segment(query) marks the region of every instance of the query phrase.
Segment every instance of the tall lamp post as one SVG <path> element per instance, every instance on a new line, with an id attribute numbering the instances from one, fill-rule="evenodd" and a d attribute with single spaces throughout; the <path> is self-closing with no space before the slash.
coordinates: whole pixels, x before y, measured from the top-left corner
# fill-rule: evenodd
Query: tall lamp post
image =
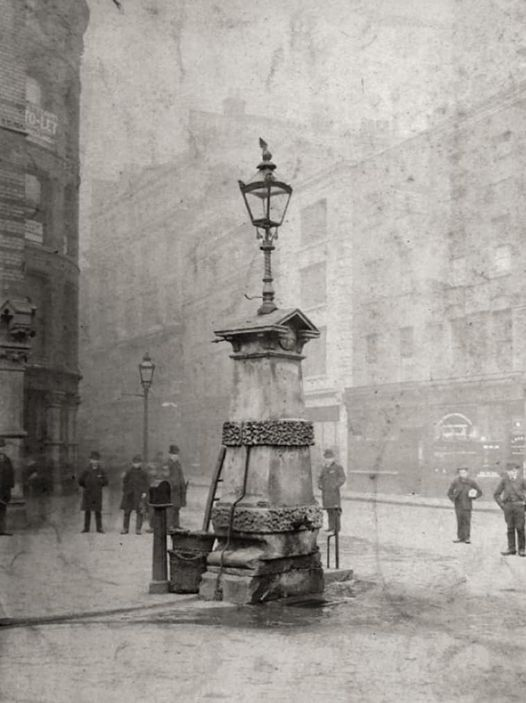
<path id="1" fill-rule="evenodd" d="M 143 391 L 144 412 L 143 415 L 143 461 L 145 465 L 148 460 L 148 396 L 152 383 L 155 369 L 155 365 L 152 361 L 148 353 L 145 353 L 141 362 L 138 366 L 140 375 L 140 380 Z"/>
<path id="2" fill-rule="evenodd" d="M 259 248 L 264 252 L 263 302 L 258 311 L 260 315 L 270 313 L 277 309 L 274 299 L 273 279 L 271 269 L 271 253 L 275 248 L 273 243 L 278 237 L 278 229 L 283 222 L 292 192 L 292 187 L 284 182 L 277 180 L 273 172 L 276 168 L 266 142 L 260 138 L 259 143 L 262 150 L 262 160 L 258 166 L 258 172 L 254 178 L 246 184 L 239 180 L 239 186 L 252 223 L 257 232 L 257 238 L 262 240 Z"/>

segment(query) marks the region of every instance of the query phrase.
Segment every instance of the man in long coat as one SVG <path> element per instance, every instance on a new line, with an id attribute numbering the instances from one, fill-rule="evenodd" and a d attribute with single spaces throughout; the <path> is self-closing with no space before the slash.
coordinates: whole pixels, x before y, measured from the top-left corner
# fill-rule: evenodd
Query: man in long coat
<path id="1" fill-rule="evenodd" d="M 40 451 L 35 455 L 28 457 L 26 470 L 30 501 L 32 504 L 32 509 L 33 517 L 36 522 L 45 522 L 47 518 L 49 500 L 52 490 L 51 467 L 47 461 L 44 452 Z"/>
<path id="2" fill-rule="evenodd" d="M 173 444 L 169 446 L 169 457 L 168 461 L 164 466 L 168 467 L 169 475 L 169 479 L 171 486 L 171 496 L 172 508 L 168 509 L 169 529 L 175 529 L 180 527 L 180 509 L 186 505 L 186 484 L 179 456 L 179 449 L 177 445 Z"/>
<path id="3" fill-rule="evenodd" d="M 327 511 L 328 519 L 328 531 L 335 532 L 340 532 L 341 499 L 340 494 L 340 487 L 345 483 L 346 479 L 345 474 L 342 467 L 335 462 L 334 452 L 328 448 L 323 454 L 324 460 L 324 464 L 318 480 L 318 488 L 320 488 L 322 493 L 322 507 Z"/>
<path id="4" fill-rule="evenodd" d="M 4 439 L 0 437 L 0 535 L 7 536 L 12 535 L 6 529 L 6 516 L 7 506 L 11 497 L 11 491 L 14 486 L 14 473 L 12 464 L 10 458 L 5 454 L 4 450 L 6 443 Z"/>
<path id="5" fill-rule="evenodd" d="M 142 457 L 139 455 L 134 455 L 131 466 L 124 475 L 122 489 L 123 493 L 120 507 L 124 511 L 123 528 L 120 534 L 128 534 L 129 530 L 131 512 L 136 511 L 136 534 L 141 534 L 143 518 L 143 504 L 146 497 L 149 485 L 149 480 L 147 472 L 142 468 Z"/>
<path id="6" fill-rule="evenodd" d="M 83 488 L 83 494 L 81 508 L 85 514 L 83 533 L 90 531 L 91 511 L 95 511 L 96 526 L 97 532 L 104 533 L 102 525 L 102 488 L 108 485 L 108 480 L 106 474 L 100 464 L 100 454 L 93 450 L 90 455 L 89 467 L 83 471 L 78 480 L 79 485 Z"/>
<path id="7" fill-rule="evenodd" d="M 447 495 L 450 500 L 454 503 L 457 521 L 457 539 L 453 542 L 470 544 L 470 536 L 472 509 L 472 501 L 482 496 L 482 491 L 476 482 L 468 477 L 468 467 L 459 467 L 457 470 L 458 476 L 453 481 L 449 488 Z"/>
<path id="8" fill-rule="evenodd" d="M 503 476 L 494 493 L 494 498 L 504 513 L 507 530 L 508 549 L 500 554 L 504 556 L 514 555 L 518 552 L 519 556 L 526 557 L 525 516 L 526 490 L 526 480 L 519 476 L 519 465 L 509 461 L 506 465 L 506 475 Z"/>

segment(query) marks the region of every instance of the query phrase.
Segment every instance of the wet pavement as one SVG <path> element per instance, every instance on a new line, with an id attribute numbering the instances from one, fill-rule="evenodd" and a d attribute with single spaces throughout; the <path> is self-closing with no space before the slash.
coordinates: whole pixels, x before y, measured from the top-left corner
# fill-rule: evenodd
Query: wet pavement
<path id="1" fill-rule="evenodd" d="M 497 512 L 473 515 L 473 545 L 454 545 L 454 512 L 407 506 L 355 503 L 344 513 L 340 565 L 355 570 L 352 582 L 329 585 L 322 600 L 310 598 L 243 607 L 201 602 L 192 596 L 148 599 L 141 578 L 148 575 L 148 536 L 132 537 L 125 567 L 119 534 L 91 536 L 92 546 L 72 535 L 77 561 L 63 565 L 63 575 L 88 560 L 90 578 L 66 579 L 66 586 L 76 588 L 90 606 L 104 597 L 118 612 L 73 615 L 29 625 L 14 621 L 0 629 L 0 700 L 12 702 L 113 701 L 320 701 L 397 701 L 423 703 L 430 701 L 523 701 L 525 690 L 526 607 L 524 603 L 526 559 L 501 557 L 505 534 L 504 520 Z M 32 613 L 49 612 L 49 599 L 39 611 L 37 594 L 48 589 L 36 571 L 32 582 L 22 591 L 33 594 Z M 25 547 L 29 555 L 37 555 L 36 545 L 44 540 L 50 561 L 59 564 L 43 532 L 18 536 L 32 545 Z M 97 560 L 88 559 L 103 543 L 106 549 Z M 198 527 L 198 507 L 186 517 Z M 62 550 L 70 538 L 62 534 Z M 5 605 L 5 583 L 0 576 Z M 130 566 L 130 556 L 139 562 Z"/>

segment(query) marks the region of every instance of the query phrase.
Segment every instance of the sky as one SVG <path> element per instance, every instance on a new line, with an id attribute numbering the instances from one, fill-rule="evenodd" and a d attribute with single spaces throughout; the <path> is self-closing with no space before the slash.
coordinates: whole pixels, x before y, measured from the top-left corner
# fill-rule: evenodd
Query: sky
<path id="1" fill-rule="evenodd" d="M 357 129 L 364 119 L 382 120 L 404 138 L 451 114 L 459 104 L 471 104 L 526 77 L 525 7 L 520 0 L 323 0 L 266 0 L 261 4 L 239 0 L 121 0 L 121 10 L 110 0 L 88 0 L 91 13 L 82 66 L 82 100 L 81 147 L 83 180 L 88 190 L 91 178 L 112 178 L 129 163 L 147 164 L 167 162 L 188 145 L 188 110 L 221 111 L 223 98 L 231 96 L 243 98 L 248 113 L 319 124 L 333 130 Z"/>

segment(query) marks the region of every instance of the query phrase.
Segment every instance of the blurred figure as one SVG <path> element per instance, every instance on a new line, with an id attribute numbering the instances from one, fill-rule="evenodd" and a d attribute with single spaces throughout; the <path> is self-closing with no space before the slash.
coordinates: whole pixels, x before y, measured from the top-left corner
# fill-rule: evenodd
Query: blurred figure
<path id="1" fill-rule="evenodd" d="M 505 556 L 515 555 L 517 551 L 516 535 L 517 533 L 518 550 L 519 556 L 526 557 L 525 544 L 525 513 L 526 491 L 526 481 L 518 476 L 519 465 L 509 461 L 506 465 L 506 475 L 502 477 L 494 493 L 494 497 L 499 506 L 503 510 L 507 528 L 508 550 L 500 553 Z"/>
<path id="2" fill-rule="evenodd" d="M 340 517 L 341 515 L 341 506 L 340 487 L 346 482 L 346 477 L 342 467 L 335 462 L 335 456 L 332 450 L 328 449 L 323 452 L 324 464 L 318 480 L 318 487 L 322 493 L 322 507 L 327 511 L 328 521 L 328 527 L 327 531 L 334 532 L 339 532 L 341 525 Z"/>
<path id="3" fill-rule="evenodd" d="M 153 461 L 149 463 L 147 467 L 148 487 L 153 486 L 161 478 L 162 470 L 162 451 L 157 452 Z M 149 533 L 153 532 L 153 518 L 154 510 L 150 505 L 148 496 L 142 501 L 142 508 L 143 516 L 147 516 L 148 524 L 146 531 Z"/>
<path id="4" fill-rule="evenodd" d="M 472 509 L 472 504 L 473 500 L 478 498 L 482 495 L 482 491 L 476 482 L 468 477 L 469 469 L 466 467 L 459 467 L 457 470 L 458 477 L 454 479 L 449 488 L 447 495 L 450 500 L 454 503 L 457 522 L 457 539 L 453 542 L 470 544 L 470 536 Z"/>
<path id="5" fill-rule="evenodd" d="M 100 454 L 96 451 L 92 451 L 90 455 L 89 464 L 88 468 L 83 471 L 78 480 L 79 485 L 83 488 L 83 494 L 81 508 L 84 512 L 84 528 L 81 532 L 86 533 L 90 531 L 91 511 L 95 511 L 96 529 L 98 533 L 104 533 L 102 525 L 102 488 L 108 485 L 108 480 L 106 474 L 100 464 Z"/>
<path id="6" fill-rule="evenodd" d="M 172 507 L 167 510 L 168 529 L 175 529 L 180 527 L 180 509 L 186 505 L 186 494 L 187 486 L 179 457 L 179 449 L 177 445 L 173 444 L 169 446 L 169 457 L 168 462 L 163 465 L 163 473 L 167 469 L 169 473 L 169 479 L 171 486 L 171 497 Z"/>
<path id="7" fill-rule="evenodd" d="M 128 534 L 129 530 L 131 512 L 136 511 L 136 534 L 141 534 L 143 518 L 144 499 L 146 498 L 148 490 L 148 476 L 142 465 L 142 457 L 139 455 L 134 455 L 132 462 L 132 466 L 126 472 L 123 478 L 121 508 L 124 512 L 123 527 L 121 534 Z"/>
<path id="8" fill-rule="evenodd" d="M 5 452 L 6 443 L 4 439 L 0 437 L 0 536 L 11 536 L 12 533 L 6 532 L 6 517 L 7 505 L 11 498 L 11 491 L 14 486 L 14 473 L 12 463 L 10 459 Z"/>
<path id="9" fill-rule="evenodd" d="M 52 479 L 46 457 L 42 450 L 37 454 L 29 457 L 27 468 L 27 483 L 30 502 L 32 505 L 32 512 L 36 523 L 43 523 L 47 520 L 49 508 L 49 499 L 52 492 Z"/>

